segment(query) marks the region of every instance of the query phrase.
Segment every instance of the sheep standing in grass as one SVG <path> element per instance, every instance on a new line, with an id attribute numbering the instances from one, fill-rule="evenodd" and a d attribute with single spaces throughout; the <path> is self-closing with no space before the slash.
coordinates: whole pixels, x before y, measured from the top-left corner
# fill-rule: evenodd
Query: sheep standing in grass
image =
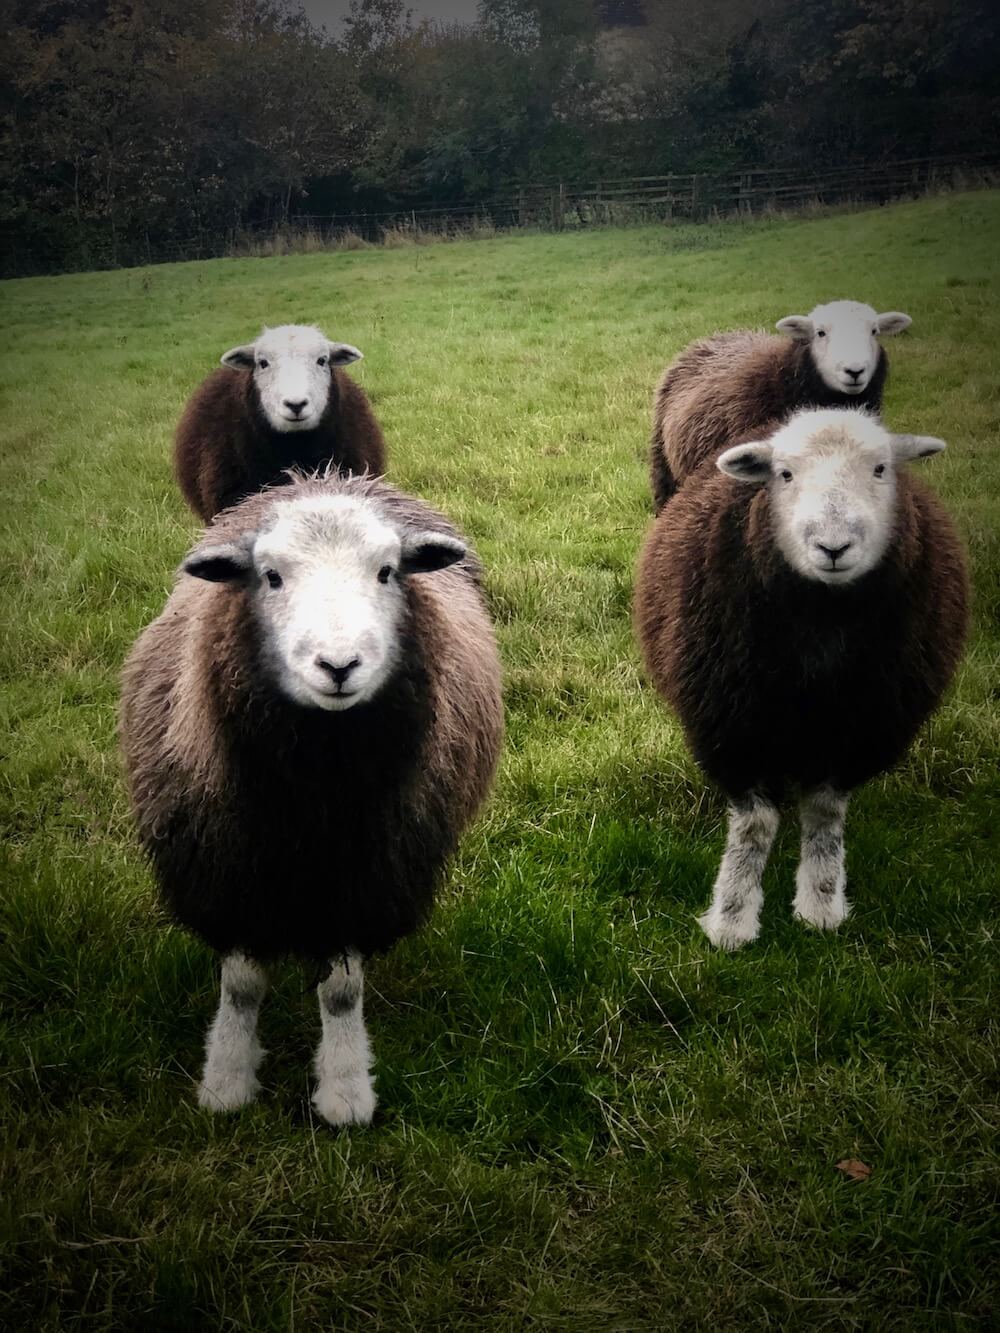
<path id="1" fill-rule="evenodd" d="M 800 793 L 802 840 L 794 909 L 799 918 L 817 927 L 835 928 L 846 916 L 843 826 L 849 791 L 897 762 L 937 705 L 958 664 L 967 630 L 968 592 L 964 555 L 950 519 L 938 500 L 899 465 L 945 447 L 932 437 L 893 435 L 863 410 L 808 410 L 702 463 L 656 519 L 641 556 L 635 605 L 635 627 L 653 683 L 678 712 L 694 757 L 730 800 L 728 841 L 703 927 L 713 944 L 733 949 L 758 936 L 764 868 L 779 821 L 777 804 L 789 788 Z"/>
<path id="2" fill-rule="evenodd" d="M 429 507 L 374 480 L 333 475 L 258 493 L 220 516 L 186 560 L 164 611 L 137 640 L 123 672 L 122 742 L 135 818 L 170 913 L 224 956 L 220 1005 L 209 1035 L 199 1099 L 207 1107 L 228 1111 L 252 1100 L 258 1090 L 257 1013 L 266 986 L 265 964 L 288 954 L 330 967 L 318 989 L 323 1035 L 316 1058 L 315 1107 L 330 1123 L 369 1122 L 375 1105 L 361 1005 L 364 960 L 415 929 L 426 916 L 445 863 L 491 786 L 502 733 L 499 665 L 480 585 L 480 566 L 452 525 Z"/>
<path id="3" fill-rule="evenodd" d="M 879 410 L 889 364 L 878 337 L 900 332 L 911 324 L 910 316 L 897 312 L 877 313 L 871 306 L 853 301 L 838 301 L 815 307 L 809 316 L 787 316 L 775 326 L 791 338 L 780 338 L 760 332 L 739 331 L 719 333 L 689 345 L 666 369 L 656 390 L 650 460 L 654 509 L 658 513 L 683 480 L 706 456 L 776 420 L 807 407 L 863 406 Z"/>
<path id="4" fill-rule="evenodd" d="M 310 471 L 332 465 L 349 472 L 379 475 L 385 470 L 385 442 L 364 391 L 341 368 L 361 358 L 362 352 L 347 344 L 330 342 L 317 327 L 289 325 L 265 330 L 255 342 L 226 351 L 221 366 L 205 379 L 187 404 L 175 434 L 174 465 L 179 488 L 193 511 L 204 522 L 263 486 L 282 482 L 287 468 Z"/>

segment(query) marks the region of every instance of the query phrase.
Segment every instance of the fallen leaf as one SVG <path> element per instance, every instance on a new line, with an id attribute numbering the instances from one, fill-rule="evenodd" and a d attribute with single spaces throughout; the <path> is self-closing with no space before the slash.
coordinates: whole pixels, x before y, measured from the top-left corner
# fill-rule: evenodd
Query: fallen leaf
<path id="1" fill-rule="evenodd" d="M 850 1179 L 856 1181 L 867 1180 L 872 1172 L 872 1167 L 857 1159 L 844 1159 L 836 1164 L 836 1169 L 840 1170 Z"/>

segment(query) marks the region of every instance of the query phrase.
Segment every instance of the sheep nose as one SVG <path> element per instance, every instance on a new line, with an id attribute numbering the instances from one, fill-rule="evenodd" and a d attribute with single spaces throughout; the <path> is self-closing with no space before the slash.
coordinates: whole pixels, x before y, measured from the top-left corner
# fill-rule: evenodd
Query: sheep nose
<path id="1" fill-rule="evenodd" d="M 360 665 L 361 661 L 360 657 L 355 657 L 345 664 L 339 666 L 322 656 L 317 656 L 315 662 L 318 667 L 329 675 L 338 687 L 342 687 L 354 669 Z"/>
<path id="2" fill-rule="evenodd" d="M 838 558 L 842 556 L 850 547 L 852 544 L 850 541 L 838 547 L 827 547 L 821 543 L 817 543 L 817 547 L 835 564 Z"/>
<path id="3" fill-rule="evenodd" d="M 851 377 L 856 381 L 864 374 L 866 368 L 862 367 L 856 368 L 845 367 L 845 374 Z"/>
<path id="4" fill-rule="evenodd" d="M 308 399 L 298 400 L 291 400 L 286 398 L 282 401 L 284 406 L 297 415 L 308 405 Z"/>

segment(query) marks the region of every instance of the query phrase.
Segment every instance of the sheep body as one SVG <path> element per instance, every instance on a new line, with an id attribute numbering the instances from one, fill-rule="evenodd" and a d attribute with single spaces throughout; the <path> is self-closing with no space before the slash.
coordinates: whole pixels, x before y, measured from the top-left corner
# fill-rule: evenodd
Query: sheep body
<path id="1" fill-rule="evenodd" d="M 323 1034 L 316 1054 L 314 1108 L 330 1124 L 369 1123 L 376 1103 L 362 1004 L 364 960 L 415 929 L 426 916 L 447 860 L 490 788 L 502 734 L 499 664 L 475 558 L 444 516 L 375 480 L 331 474 L 255 494 L 219 516 L 187 560 L 163 613 L 139 638 L 123 670 L 121 739 L 135 819 L 170 915 L 223 954 L 220 1000 L 207 1040 L 199 1103 L 210 1110 L 231 1110 L 251 1102 L 259 1090 L 257 1016 L 267 983 L 265 964 L 287 954 L 327 965 L 317 989 Z"/>
<path id="2" fill-rule="evenodd" d="M 739 331 L 718 333 L 690 344 L 666 369 L 655 391 L 650 456 L 650 476 L 655 512 L 659 512 L 685 478 L 705 461 L 738 439 L 749 437 L 768 423 L 807 407 L 853 406 L 880 409 L 889 366 L 884 349 L 874 341 L 874 332 L 893 334 L 910 325 L 910 318 L 896 311 L 878 315 L 872 307 L 853 302 L 836 302 L 815 308 L 809 317 L 792 316 L 778 322 L 792 337 L 780 337 L 761 332 Z M 861 384 L 845 384 L 837 366 L 817 365 L 817 328 L 827 340 L 829 329 L 847 340 L 846 358 L 863 367 Z"/>
<path id="3" fill-rule="evenodd" d="M 693 756 L 731 802 L 730 839 L 711 909 L 701 921 L 712 941 L 732 948 L 756 936 L 762 870 L 777 823 L 776 804 L 794 790 L 803 801 L 803 852 L 796 912 L 814 925 L 834 925 L 846 915 L 841 826 L 848 792 L 897 763 L 938 703 L 960 660 L 968 624 L 968 580 L 962 547 L 942 503 L 901 468 L 879 501 L 887 506 L 885 548 L 871 569 L 841 586 L 829 586 L 835 571 L 807 578 L 785 558 L 776 535 L 782 480 L 757 486 L 738 483 L 719 469 L 739 448 L 698 465 L 654 522 L 640 558 L 634 610 L 636 632 L 654 687 L 677 711 Z M 816 419 L 819 458 L 841 446 L 834 418 L 844 418 L 849 433 L 860 414 L 845 411 L 801 413 L 784 428 L 787 435 Z M 860 433 L 906 441 L 905 458 L 943 447 L 922 437 L 890 437 L 869 420 Z M 821 845 L 829 861 L 825 880 L 809 858 Z M 781 439 L 778 422 L 760 432 L 764 438 Z M 846 502 L 837 491 L 832 513 Z"/>
<path id="4" fill-rule="evenodd" d="M 383 434 L 362 388 L 330 359 L 317 376 L 326 398 L 307 428 L 293 430 L 263 408 L 252 351 L 258 342 L 225 354 L 230 360 L 203 381 L 186 405 L 174 437 L 174 468 L 176 480 L 188 505 L 203 522 L 266 485 L 282 484 L 287 469 L 295 467 L 307 472 L 332 464 L 347 472 L 380 475 L 385 471 L 386 449 Z M 289 342 L 288 328 L 301 335 L 315 335 L 317 346 L 343 350 L 348 345 L 327 343 L 316 330 L 290 326 L 261 335 L 275 345 L 275 334 L 284 334 L 276 349 Z M 340 355 L 345 363 L 361 356 L 354 348 Z"/>
<path id="5" fill-rule="evenodd" d="M 469 554 L 461 563 L 427 577 L 409 577 L 400 664 L 385 688 L 362 708 L 333 713 L 303 708 L 274 690 L 262 659 L 264 650 L 245 590 L 181 575 L 162 615 L 139 637 L 123 676 L 122 739 L 136 819 L 171 915 L 221 952 L 240 950 L 261 961 L 288 953 L 319 960 L 352 948 L 364 956 L 387 948 L 425 918 L 444 863 L 490 786 L 501 733 L 498 663 L 475 558 Z M 456 536 L 453 526 L 425 506 L 382 485 L 334 478 L 324 481 L 293 480 L 291 499 L 327 494 L 361 495 L 398 522 Z M 218 518 L 209 533 L 214 542 L 233 541 L 265 524 L 285 489 L 254 495 Z"/>

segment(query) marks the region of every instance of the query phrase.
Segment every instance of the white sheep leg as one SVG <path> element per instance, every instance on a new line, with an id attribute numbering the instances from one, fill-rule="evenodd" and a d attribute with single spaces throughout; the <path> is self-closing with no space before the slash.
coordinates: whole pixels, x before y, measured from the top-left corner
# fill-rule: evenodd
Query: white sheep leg
<path id="1" fill-rule="evenodd" d="M 743 802 L 730 804 L 726 846 L 714 887 L 712 900 L 708 910 L 699 919 L 699 923 L 711 942 L 722 949 L 733 950 L 755 939 L 759 933 L 759 918 L 763 901 L 762 880 L 768 857 L 779 823 L 779 813 L 775 807 L 761 796 L 751 793 Z"/>
<path id="2" fill-rule="evenodd" d="M 362 1012 L 363 984 L 363 966 L 361 956 L 352 951 L 332 964 L 330 973 L 317 989 L 322 1025 L 322 1036 L 315 1058 L 316 1089 L 313 1098 L 313 1104 L 318 1113 L 332 1125 L 369 1124 L 377 1103 L 370 1069 L 372 1058 Z"/>
<path id="3" fill-rule="evenodd" d="M 792 909 L 797 918 L 817 928 L 832 929 L 840 925 L 849 913 L 849 906 L 845 893 L 846 882 L 844 836 L 844 825 L 848 796 L 829 787 L 823 787 L 803 795 L 800 804 L 801 834 L 801 855 L 796 877 L 796 893 Z"/>
<path id="4" fill-rule="evenodd" d="M 240 953 L 231 953 L 223 959 L 219 1007 L 207 1037 L 204 1071 L 198 1090 L 198 1101 L 201 1106 L 216 1111 L 234 1110 L 253 1101 L 259 1089 L 257 1070 L 265 1053 L 257 1040 L 258 1011 L 267 986 L 267 973 L 258 963 Z"/>

